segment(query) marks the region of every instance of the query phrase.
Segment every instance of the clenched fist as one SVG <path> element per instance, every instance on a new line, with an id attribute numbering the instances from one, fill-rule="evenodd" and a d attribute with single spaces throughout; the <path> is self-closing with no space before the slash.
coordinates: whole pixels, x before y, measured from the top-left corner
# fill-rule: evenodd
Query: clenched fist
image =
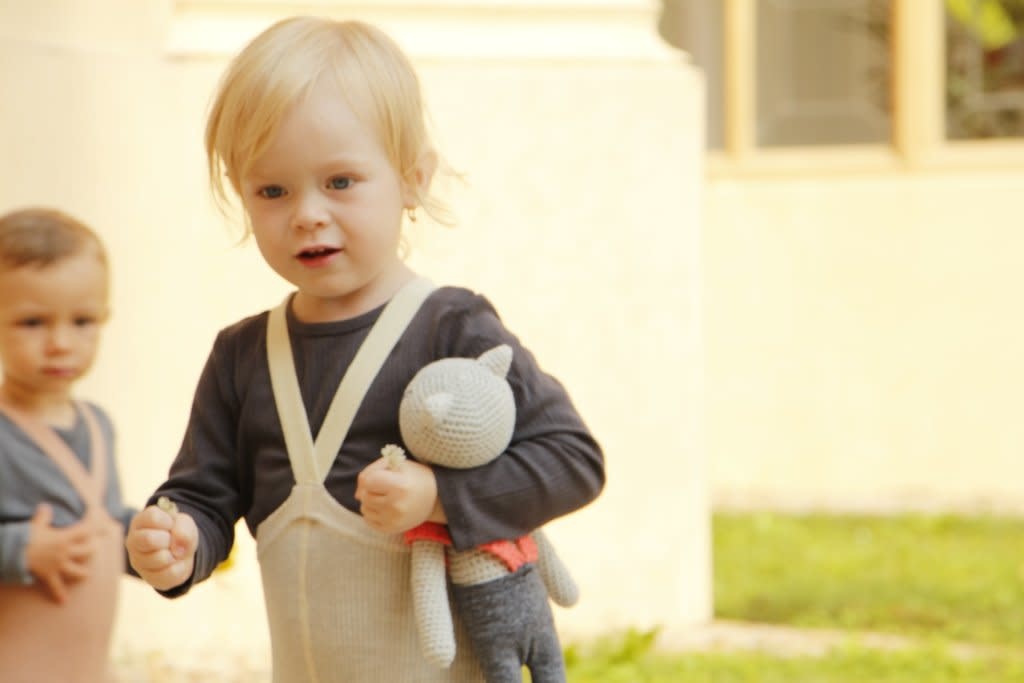
<path id="1" fill-rule="evenodd" d="M 165 509 L 154 505 L 141 510 L 132 520 L 126 538 L 126 547 L 131 565 L 147 583 L 158 590 L 169 590 L 181 585 L 192 575 L 196 550 L 198 543 L 198 531 L 194 520 L 187 514 Z"/>

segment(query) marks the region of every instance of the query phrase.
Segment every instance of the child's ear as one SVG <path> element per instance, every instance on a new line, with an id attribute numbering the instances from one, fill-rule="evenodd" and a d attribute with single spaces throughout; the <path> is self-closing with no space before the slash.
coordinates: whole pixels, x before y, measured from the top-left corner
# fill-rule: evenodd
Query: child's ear
<path id="1" fill-rule="evenodd" d="M 406 185 L 404 193 L 405 208 L 416 208 L 420 203 L 419 199 L 427 194 L 438 164 L 438 155 L 433 149 L 429 149 L 422 153 L 414 166 L 406 177 Z"/>

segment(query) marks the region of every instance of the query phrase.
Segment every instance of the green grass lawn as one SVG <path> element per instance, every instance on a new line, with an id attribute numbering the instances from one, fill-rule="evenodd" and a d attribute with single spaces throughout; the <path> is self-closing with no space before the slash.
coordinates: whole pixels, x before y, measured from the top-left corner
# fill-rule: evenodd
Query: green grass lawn
<path id="1" fill-rule="evenodd" d="M 760 653 L 719 653 L 676 655 L 660 655 L 651 651 L 633 651 L 624 657 L 616 646 L 601 654 L 594 653 L 568 660 L 568 683 L 1018 683 L 1024 680 L 1024 657 L 1009 655 L 968 660 L 958 659 L 940 648 L 923 647 L 901 652 L 881 652 L 849 646 L 820 657 L 776 657 Z"/>
<path id="2" fill-rule="evenodd" d="M 717 617 L 797 626 L 828 627 L 887 631 L 901 634 L 1016 646 L 1024 644 L 1024 520 L 985 517 L 969 518 L 943 516 L 860 517 L 840 516 L 789 516 L 762 513 L 749 515 L 715 515 L 713 530 L 715 566 L 714 597 Z"/>
<path id="3" fill-rule="evenodd" d="M 1024 519 L 914 515 L 891 517 L 719 513 L 713 521 L 715 614 L 717 618 L 798 627 L 844 629 L 851 632 L 851 643 L 822 657 L 777 657 L 756 653 L 660 654 L 653 649 L 654 633 L 632 633 L 566 649 L 570 683 L 750 683 L 870 683 L 1018 683 L 1024 680 Z M 857 647 L 856 632 L 868 630 L 892 633 L 912 638 L 912 647 L 896 652 Z M 948 650 L 953 642 L 973 643 L 986 648 L 978 655 L 964 660 Z"/>

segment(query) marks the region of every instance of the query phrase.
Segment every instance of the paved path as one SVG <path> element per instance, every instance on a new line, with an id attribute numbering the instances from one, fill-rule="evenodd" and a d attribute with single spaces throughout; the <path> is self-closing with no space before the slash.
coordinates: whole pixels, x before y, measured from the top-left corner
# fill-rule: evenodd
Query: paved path
<path id="1" fill-rule="evenodd" d="M 664 630 L 659 635 L 657 647 L 670 652 L 709 652 L 756 651 L 784 657 L 803 656 L 822 656 L 835 647 L 852 644 L 883 650 L 898 650 L 919 645 L 920 641 L 896 635 L 873 632 L 855 632 L 827 629 L 803 629 L 772 625 L 727 621 L 715 621 L 705 625 Z M 174 662 L 166 655 L 153 655 L 146 661 L 121 662 L 117 669 L 117 683 L 269 683 L 270 677 L 264 662 L 243 661 L 239 659 L 219 661 L 208 658 L 204 661 Z M 956 656 L 967 658 L 983 654 L 987 648 L 966 643 L 956 643 L 949 646 L 949 651 Z"/>
<path id="2" fill-rule="evenodd" d="M 193 658 L 188 661 L 175 660 L 169 653 L 154 654 L 148 657 L 127 661 L 117 662 L 114 668 L 114 683 L 270 683 L 270 674 L 265 662 L 244 661 L 242 657 L 228 658 L 207 657 L 204 662 Z"/>

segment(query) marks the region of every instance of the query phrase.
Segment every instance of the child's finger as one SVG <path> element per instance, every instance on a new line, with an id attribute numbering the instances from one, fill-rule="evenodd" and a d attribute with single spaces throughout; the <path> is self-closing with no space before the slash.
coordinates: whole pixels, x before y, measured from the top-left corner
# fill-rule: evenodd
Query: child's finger
<path id="1" fill-rule="evenodd" d="M 367 524 L 372 528 L 379 530 L 378 528 L 381 523 L 380 515 L 373 509 L 363 505 L 360 509 L 360 513 Z"/>
<path id="2" fill-rule="evenodd" d="M 86 577 L 89 573 L 88 561 L 75 560 L 73 559 L 62 564 L 61 569 L 61 575 L 67 577 L 78 580 Z"/>
<path id="3" fill-rule="evenodd" d="M 89 568 L 87 563 L 75 562 L 66 562 L 60 569 L 60 578 L 67 584 L 71 584 L 85 579 L 90 573 Z"/>
<path id="4" fill-rule="evenodd" d="M 171 535 L 169 531 L 164 530 L 143 528 L 131 531 L 126 537 L 126 547 L 130 553 L 139 553 L 146 554 L 169 548 L 171 543 Z"/>
<path id="5" fill-rule="evenodd" d="M 129 557 L 132 567 L 141 574 L 149 574 L 162 571 L 177 561 L 168 547 L 156 551 L 144 553 L 131 553 Z"/>
<path id="6" fill-rule="evenodd" d="M 150 505 L 135 515 L 131 521 L 129 531 L 140 529 L 155 529 L 170 530 L 175 522 L 172 516 L 155 505 Z"/>
<path id="7" fill-rule="evenodd" d="M 164 550 L 149 556 L 131 557 L 132 565 L 142 578 L 150 585 L 158 590 L 168 590 L 184 583 L 191 575 L 194 565 L 192 559 L 175 561 L 168 550 Z"/>
<path id="8" fill-rule="evenodd" d="M 188 579 L 192 572 L 193 566 L 191 562 L 179 561 L 172 564 L 157 572 L 154 572 L 145 577 L 148 583 L 161 590 L 168 590 L 182 584 Z"/>
<path id="9" fill-rule="evenodd" d="M 37 577 L 43 584 L 45 590 L 56 603 L 62 604 L 66 601 L 68 591 L 63 581 L 58 573 Z"/>
<path id="10" fill-rule="evenodd" d="M 52 523 L 53 512 L 51 506 L 46 503 L 40 503 L 37 507 L 30 522 L 31 524 L 46 527 L 50 527 Z"/>
<path id="11" fill-rule="evenodd" d="M 66 555 L 71 561 L 78 562 L 85 562 L 92 556 L 96 549 L 95 536 L 91 535 L 71 541 L 66 547 Z"/>
<path id="12" fill-rule="evenodd" d="M 60 531 L 64 538 L 64 542 L 70 545 L 84 543 L 91 544 L 96 535 L 96 528 L 91 524 L 83 520 L 75 523 L 66 527 L 61 528 Z"/>
<path id="13" fill-rule="evenodd" d="M 358 476 L 356 497 L 360 500 L 364 500 L 374 496 L 386 496 L 393 492 L 402 476 L 399 472 L 387 469 L 379 459 L 363 470 Z"/>
<path id="14" fill-rule="evenodd" d="M 192 517 L 186 514 L 180 513 L 175 516 L 174 525 L 171 531 L 171 549 L 172 553 L 176 558 L 181 559 L 192 555 L 195 551 L 198 544 L 198 530 Z"/>

